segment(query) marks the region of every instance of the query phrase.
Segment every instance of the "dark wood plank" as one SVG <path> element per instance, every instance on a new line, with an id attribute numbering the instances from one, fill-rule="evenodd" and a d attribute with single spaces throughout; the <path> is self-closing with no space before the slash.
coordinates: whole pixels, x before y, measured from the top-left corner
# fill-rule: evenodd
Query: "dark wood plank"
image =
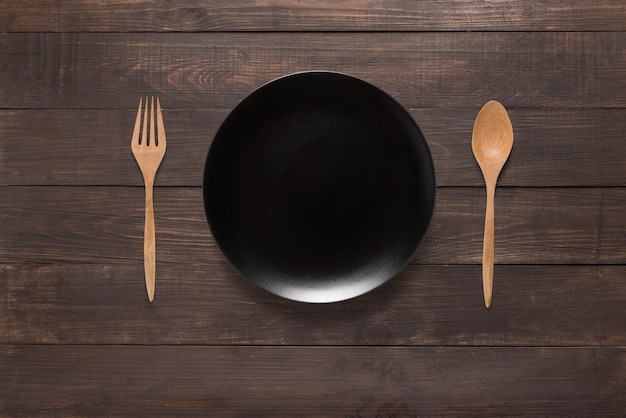
<path id="1" fill-rule="evenodd" d="M 50 109 L 46 110 L 0 110 L 0 185 L 142 185 L 142 179 L 130 152 L 130 136 L 134 122 L 135 109 Z M 626 186 L 626 141 L 622 140 L 626 127 L 623 109 L 512 109 L 510 113 L 515 133 L 515 145 L 507 167 L 499 179 L 499 184 L 505 186 Z M 479 108 L 471 109 L 413 109 L 411 114 L 421 128 L 430 146 L 435 166 L 438 186 L 482 186 L 483 180 L 470 148 L 472 127 Z M 214 135 L 227 114 L 228 110 L 191 110 L 169 109 L 165 107 L 164 114 L 169 146 L 166 157 L 159 171 L 157 186 L 201 186 L 205 158 Z"/>
<path id="2" fill-rule="evenodd" d="M 626 349 L 493 348 L 350 348 L 293 347 L 275 348 L 247 347 L 44 346 L 0 346 L 0 356 L 6 360 L 0 364 L 3 380 L 0 387 L 1 415 L 124 416 L 186 415 L 219 416 L 325 417 L 477 415 L 554 416 L 584 415 L 605 417 L 622 415 L 626 406 Z"/>
<path id="3" fill-rule="evenodd" d="M 13 187 L 3 186 L 0 204 L 0 263 L 63 262 L 112 263 L 124 260 L 138 261 L 142 259 L 143 221 L 143 187 Z M 624 264 L 626 260 L 624 249 L 624 207 L 626 200 L 626 188 L 501 188 L 496 193 L 496 264 Z M 481 262 L 485 200 L 485 190 L 476 188 L 439 188 L 435 212 L 429 231 L 412 262 L 423 264 L 477 264 Z M 211 237 L 204 213 L 201 188 L 166 188 L 155 189 L 155 208 L 158 258 L 161 262 L 202 263 L 221 260 L 222 256 Z"/>
<path id="4" fill-rule="evenodd" d="M 219 33 L 111 34 L 0 34 L 0 56 L 4 57 L 0 72 L 3 83 L 0 90 L 3 108 L 133 108 L 141 94 L 158 94 L 170 108 L 189 108 L 230 109 L 255 88 L 283 74 L 306 70 L 332 70 L 354 75 L 383 88 L 408 108 L 478 108 L 490 99 L 498 99 L 507 107 L 626 108 L 626 32 L 526 33 L 497 32 L 493 33 L 464 32 L 428 33 Z"/>
<path id="5" fill-rule="evenodd" d="M 134 263 L 85 264 L 0 265 L 0 344 L 262 345 L 493 346 L 603 346 L 622 347 L 626 345 L 625 325 L 626 266 L 543 266 L 497 265 L 495 271 L 494 304 L 490 310 L 484 309 L 480 266 L 439 266 L 411 265 L 382 287 L 355 299 L 333 304 L 306 304 L 285 300 L 256 287 L 241 277 L 223 260 L 204 264 L 158 263 L 156 296 L 153 304 L 147 302 L 141 260 Z"/>
<path id="6" fill-rule="evenodd" d="M 130 141 L 137 109 L 100 109 L 0 110 L 0 184 L 9 185 L 124 185 L 141 186 L 143 182 L 140 172 L 130 150 Z M 168 109 L 166 100 L 161 99 L 168 142 L 167 153 L 157 175 L 157 186 L 201 186 L 205 159 L 215 133 L 229 112 L 224 110 L 188 110 Z"/>
<path id="7" fill-rule="evenodd" d="M 0 17 L 0 32 L 74 32 L 199 31 L 399 31 L 483 30 L 528 31 L 545 30 L 605 31 L 626 29 L 626 9 L 620 0 L 577 1 L 569 0 L 548 3 L 538 0 L 500 0 L 485 2 L 474 0 L 453 0 L 442 3 L 436 0 L 383 2 L 371 0 L 332 2 L 304 1 L 304 2 L 253 0 L 240 1 L 214 0 L 209 3 L 193 0 L 179 0 L 175 2 L 140 2 L 128 0 L 113 3 L 82 0 L 27 0 L 18 2 L 7 2 Z"/>

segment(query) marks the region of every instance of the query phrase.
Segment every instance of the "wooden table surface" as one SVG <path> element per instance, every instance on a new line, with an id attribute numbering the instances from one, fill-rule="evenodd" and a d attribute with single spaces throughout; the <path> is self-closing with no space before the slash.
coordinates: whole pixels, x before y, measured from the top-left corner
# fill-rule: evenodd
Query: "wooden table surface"
<path id="1" fill-rule="evenodd" d="M 441 415 L 622 416 L 626 413 L 626 10 L 624 0 L 500 0 L 290 1 L 286 0 L 69 1 L 0 1 L 0 416 L 134 416 L 407 417 Z M 302 70 L 333 70 L 356 76 L 383 89 L 408 109 L 423 131 L 432 152 L 437 174 L 437 203 L 429 232 L 409 265 L 389 283 L 361 297 L 334 304 L 304 304 L 281 299 L 254 286 L 234 272 L 214 243 L 204 216 L 201 187 L 204 160 L 215 132 L 233 107 L 257 87 L 277 77 Z M 495 98 L 509 110 L 516 137 L 512 155 L 501 176 L 496 195 L 496 259 L 493 307 L 487 311 L 483 304 L 480 261 L 486 192 L 470 146 L 473 121 L 482 105 Z M 157 275 L 155 303 L 147 301 L 143 277 L 143 183 L 129 146 L 139 96 L 160 96 L 169 146 L 156 180 Z"/>

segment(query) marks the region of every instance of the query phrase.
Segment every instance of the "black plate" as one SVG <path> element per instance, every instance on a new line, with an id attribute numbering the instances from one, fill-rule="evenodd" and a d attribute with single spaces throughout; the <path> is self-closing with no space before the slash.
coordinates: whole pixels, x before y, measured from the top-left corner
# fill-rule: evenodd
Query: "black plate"
<path id="1" fill-rule="evenodd" d="M 411 258 L 426 231 L 433 212 L 435 196 L 435 178 L 431 156 L 423 135 L 409 114 L 387 94 L 366 82 L 343 74 L 328 72 L 307 72 L 289 75 L 270 82 L 252 93 L 235 108 L 218 131 L 208 154 L 203 178 L 203 196 L 207 218 L 215 240 L 231 264 L 244 276 L 264 289 L 289 299 L 318 303 L 338 301 L 358 296 L 382 284 L 402 269 Z"/>

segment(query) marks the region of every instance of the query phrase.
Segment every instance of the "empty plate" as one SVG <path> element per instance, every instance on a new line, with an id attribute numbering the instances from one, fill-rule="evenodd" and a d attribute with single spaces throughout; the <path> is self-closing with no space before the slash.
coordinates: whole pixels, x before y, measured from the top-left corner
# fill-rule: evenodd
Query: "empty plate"
<path id="1" fill-rule="evenodd" d="M 245 98 L 228 116 L 214 138 L 206 162 L 203 181 L 203 196 L 207 219 L 215 241 L 231 264 L 244 276 L 266 290 L 292 300 L 321 303 L 349 299 L 374 289 L 399 272 L 410 260 L 427 230 L 434 209 L 435 181 L 433 164 L 427 144 L 418 126 L 404 108 L 382 90 L 354 77 L 332 72 L 306 72 L 285 76 L 262 86 Z"/>

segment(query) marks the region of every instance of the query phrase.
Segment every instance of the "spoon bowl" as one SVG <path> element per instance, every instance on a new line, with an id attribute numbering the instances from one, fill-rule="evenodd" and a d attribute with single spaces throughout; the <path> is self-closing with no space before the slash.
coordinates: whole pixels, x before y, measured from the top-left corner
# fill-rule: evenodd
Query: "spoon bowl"
<path id="1" fill-rule="evenodd" d="M 508 159 L 513 145 L 514 136 L 511 122 L 506 110 L 499 102 L 492 100 L 485 104 L 478 114 L 474 125 L 472 137 L 472 150 L 475 158 L 483 174 L 487 190 L 487 197 L 483 251 L 483 287 L 485 306 L 490 308 L 492 300 L 494 251 L 494 209 L 495 187 L 502 168 Z"/>

